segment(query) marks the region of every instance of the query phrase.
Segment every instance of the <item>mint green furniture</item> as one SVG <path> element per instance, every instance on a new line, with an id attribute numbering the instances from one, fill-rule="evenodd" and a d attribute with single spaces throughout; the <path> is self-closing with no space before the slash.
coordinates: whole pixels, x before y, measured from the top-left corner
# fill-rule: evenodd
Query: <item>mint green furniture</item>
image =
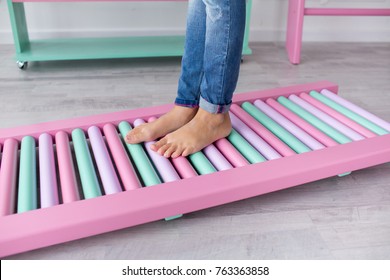
<path id="1" fill-rule="evenodd" d="M 74 60 L 83 59 L 125 58 L 148 57 L 181 56 L 184 50 L 184 36 L 157 36 L 106 38 L 72 38 L 60 39 L 56 38 L 43 40 L 30 40 L 28 32 L 28 27 L 25 14 L 24 2 L 81 2 L 110 1 L 108 0 L 7 0 L 16 51 L 16 56 L 17 64 L 20 69 L 26 69 L 28 61 Z M 252 53 L 248 45 L 250 16 L 252 4 L 252 0 L 247 0 L 247 20 L 243 51 L 243 55 L 248 55 Z M 116 1 L 129 1 L 140 2 L 146 0 L 113 0 Z M 162 1 L 182 1 L 180 0 L 159 0 Z"/>

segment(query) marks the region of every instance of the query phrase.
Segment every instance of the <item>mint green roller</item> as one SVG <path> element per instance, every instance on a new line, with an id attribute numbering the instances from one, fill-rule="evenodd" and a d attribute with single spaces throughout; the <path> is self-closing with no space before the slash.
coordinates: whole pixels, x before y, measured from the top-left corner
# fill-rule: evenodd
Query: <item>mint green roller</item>
<path id="1" fill-rule="evenodd" d="M 84 131 L 78 128 L 72 131 L 72 139 L 75 152 L 76 156 L 76 159 L 81 180 L 82 186 L 83 191 L 85 199 L 97 197 L 102 195 L 97 177 L 85 136 Z"/>
<path id="2" fill-rule="evenodd" d="M 217 171 L 215 168 L 203 153 L 204 152 L 198 151 L 200 152 L 197 152 L 188 156 L 189 159 L 191 163 L 194 167 L 197 172 L 202 175 L 207 174 L 209 174 Z"/>
<path id="3" fill-rule="evenodd" d="M 19 182 L 18 187 L 18 193 L 17 212 L 19 213 L 37 209 L 37 180 L 36 157 L 36 149 L 34 137 L 27 136 L 22 139 L 21 145 L 20 156 Z"/>
<path id="4" fill-rule="evenodd" d="M 135 164 L 143 182 L 145 186 L 150 186 L 162 183 L 159 177 L 154 168 L 141 144 L 126 144 L 127 150 L 128 150 Z M 130 124 L 126 121 L 122 121 L 119 125 L 119 131 L 124 139 L 128 133 L 132 128 Z"/>
<path id="5" fill-rule="evenodd" d="M 252 104 L 248 102 L 244 102 L 242 105 L 242 108 L 274 134 L 293 149 L 296 153 L 302 153 L 311 151 L 311 149 L 304 144 L 293 135 L 265 114 Z"/>
<path id="6" fill-rule="evenodd" d="M 325 96 L 315 91 L 311 91 L 310 94 L 312 97 L 318 100 L 328 106 L 356 122 L 370 130 L 379 135 L 384 135 L 389 133 L 386 130 L 367 119 L 354 112 L 343 106 L 337 103 Z"/>
<path id="7" fill-rule="evenodd" d="M 232 144 L 249 162 L 253 164 L 254 163 L 263 162 L 267 160 L 244 138 L 235 130 L 233 128 L 231 132 L 227 138 Z"/>
<path id="8" fill-rule="evenodd" d="M 348 143 L 352 141 L 352 140 L 341 133 L 318 118 L 312 114 L 308 112 L 285 97 L 281 95 L 278 99 L 278 102 L 311 124 L 332 138 L 339 143 L 342 144 Z"/>

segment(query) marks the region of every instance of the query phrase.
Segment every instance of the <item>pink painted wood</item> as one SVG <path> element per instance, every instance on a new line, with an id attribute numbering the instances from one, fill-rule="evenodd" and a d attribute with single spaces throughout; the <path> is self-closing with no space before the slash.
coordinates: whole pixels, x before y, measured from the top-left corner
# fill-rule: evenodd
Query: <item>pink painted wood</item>
<path id="1" fill-rule="evenodd" d="M 177 181 L 150 188 L 141 189 L 58 206 L 0 218 L 0 225 L 3 230 L 0 233 L 0 256 L 3 256 L 96 234 L 160 219 L 180 213 L 185 213 L 285 188 L 349 171 L 385 162 L 390 159 L 389 135 L 386 135 L 344 145 L 339 145 L 331 148 L 244 167 L 193 178 L 186 180 L 186 187 L 182 188 L 182 183 Z M 338 86 L 325 82 L 316 84 L 300 86 L 243 94 L 235 97 L 235 102 L 252 101 L 258 98 L 263 99 L 311 90 L 318 90 L 325 88 L 336 91 Z M 123 115 L 119 114 L 114 117 L 106 114 L 103 118 L 97 116 L 74 119 L 70 122 L 62 121 L 33 126 L 32 132 L 39 134 L 45 132 L 47 128 L 52 129 L 59 123 L 61 130 L 71 124 L 78 125 L 90 121 L 90 125 L 101 125 L 100 121 L 107 118 L 115 122 L 121 121 Z M 163 112 L 166 106 L 162 106 L 150 111 L 149 108 L 127 112 L 125 116 L 132 118 Z M 4 132 L 10 138 L 10 129 L 0 130 L 1 141 L 3 141 Z M 101 208 L 110 209 L 109 214 L 103 216 L 99 213 Z M 12 130 L 17 133 L 29 131 L 28 127 Z M 23 227 L 27 221 L 37 227 Z M 280 176 L 280 170 L 283 170 L 283 176 Z M 312 163 L 308 167 L 307 162 Z"/>
<path id="2" fill-rule="evenodd" d="M 230 117 L 233 128 L 239 132 L 241 136 L 242 136 L 255 148 L 267 159 L 270 160 L 274 159 L 281 158 L 281 156 L 276 150 L 272 148 L 272 146 L 265 141 L 257 134 L 247 125 L 231 112 L 228 113 L 230 113 Z"/>
<path id="3" fill-rule="evenodd" d="M 173 159 L 172 158 L 172 163 L 175 168 L 179 174 L 182 179 L 185 179 L 194 177 L 198 175 L 195 170 L 189 162 L 187 158 L 181 156 Z"/>
<path id="4" fill-rule="evenodd" d="M 157 185 L 152 188 L 143 188 L 71 203 L 0 217 L 0 257 L 94 235 L 165 218 L 181 213 L 187 213 L 275 191 L 305 183 L 383 163 L 390 161 L 390 135 L 384 135 L 306 153 L 300 154 L 205 175 Z M 169 110 L 172 106 L 160 106 L 116 113 L 93 116 L 0 130 L 0 144 L 10 143 L 12 138 L 18 139 L 24 135 L 34 135 L 35 138 L 44 133 L 54 134 L 59 131 L 67 131 L 80 126 L 85 130 L 92 125 L 101 127 L 110 122 L 116 124 L 125 119 L 130 121 L 140 118 L 146 119 L 150 116 L 159 115 Z M 326 89 L 337 92 L 337 86 L 328 82 L 321 82 L 236 95 L 233 102 L 238 105 L 245 101 L 252 102 L 257 99 L 265 100 L 313 90 L 319 91 Z M 3 147 L 2 170 L 5 164 L 4 154 L 7 147 Z M 103 216 L 100 209 L 107 209 Z"/>
<path id="5" fill-rule="evenodd" d="M 332 127 L 352 140 L 355 141 L 363 140 L 364 138 L 363 136 L 358 133 L 329 115 L 320 110 L 306 101 L 302 99 L 296 95 L 291 95 L 289 98 L 292 102 L 298 105 L 314 116 L 321 120 L 323 122 Z"/>
<path id="6" fill-rule="evenodd" d="M 88 134 L 90 142 L 95 159 L 96 164 L 101 178 L 105 194 L 111 194 L 121 192 L 122 190 L 112 162 L 107 148 L 100 129 L 95 126 L 91 126 L 88 130 Z"/>
<path id="7" fill-rule="evenodd" d="M 327 97 L 337 103 L 341 105 L 359 115 L 365 118 L 379 126 L 390 132 L 390 123 L 382 119 L 375 115 L 343 98 L 332 92 L 326 89 L 325 89 L 321 91 L 321 94 Z"/>
<path id="8" fill-rule="evenodd" d="M 141 187 L 142 185 L 137 176 L 134 168 L 130 160 L 118 135 L 118 132 L 113 124 L 109 123 L 103 126 L 103 131 L 105 136 L 111 153 L 121 179 L 123 186 L 125 190 L 133 190 Z"/>
<path id="9" fill-rule="evenodd" d="M 272 133 L 261 124 L 251 117 L 249 114 L 236 104 L 232 104 L 230 110 L 255 132 L 265 140 L 278 152 L 283 156 L 291 156 L 296 154 L 292 149 Z"/>
<path id="10" fill-rule="evenodd" d="M 40 204 L 42 208 L 54 206 L 59 204 L 59 199 L 57 187 L 57 181 L 54 154 L 53 141 L 52 136 L 45 133 L 39 137 L 39 162 L 40 184 Z"/>
<path id="11" fill-rule="evenodd" d="M 287 27 L 286 40 L 286 44 L 285 44 L 289 60 L 293 64 L 299 64 L 300 62 L 302 39 L 303 28 L 305 0 L 289 0 L 288 16 Z"/>
<path id="12" fill-rule="evenodd" d="M 316 150 L 324 148 L 326 147 L 309 134 L 299 127 L 292 122 L 263 101 L 257 99 L 254 104 L 254 105 L 284 128 L 291 133 L 304 144 L 308 146 L 311 150 Z"/>
<path id="13" fill-rule="evenodd" d="M 59 173 L 60 181 L 62 196 L 63 203 L 68 203 L 76 201 L 80 199 L 80 196 L 78 190 L 78 185 L 76 179 L 75 168 L 72 159 L 70 147 L 68 134 L 63 131 L 60 131 L 55 134 L 55 138 L 57 153 L 59 169 Z"/>
<path id="14" fill-rule="evenodd" d="M 180 180 L 156 186 L 108 196 L 104 196 L 79 202 L 7 216 L 0 219 L 0 256 L 4 256 L 98 234 L 162 219 L 180 213 L 187 213 L 279 190 L 347 172 L 387 162 L 390 160 L 390 135 L 386 135 L 325 149 L 243 167 L 192 178 L 186 180 L 184 189 Z M 109 209 L 109 214 L 101 215 L 101 209 Z M 36 226 L 25 227 L 26 223 Z"/>
<path id="15" fill-rule="evenodd" d="M 216 147 L 214 144 L 209 145 L 203 149 L 203 152 L 212 164 L 218 171 L 227 170 L 233 168 L 231 164 L 224 156 Z"/>
<path id="16" fill-rule="evenodd" d="M 18 149 L 18 142 L 14 139 L 11 138 L 6 140 L 3 146 L 3 152 L 1 165 L 0 170 L 0 216 L 3 216 L 13 214 L 15 210 L 15 199 L 14 199 L 16 192 L 16 185 L 17 167 L 18 159 L 17 161 Z"/>
<path id="17" fill-rule="evenodd" d="M 300 64 L 304 17 L 305 15 L 310 16 L 390 16 L 390 9 L 369 9 L 361 8 L 363 9 L 343 8 L 305 8 L 305 0 L 289 0 L 288 16 L 287 25 L 286 43 L 285 45 L 289 60 L 293 64 Z"/>
<path id="18" fill-rule="evenodd" d="M 338 145 L 338 143 L 334 140 L 318 129 L 302 119 L 286 108 L 275 100 L 271 98 L 270 98 L 266 100 L 266 103 L 276 110 L 281 114 L 297 125 L 305 131 L 311 135 L 320 142 L 329 147 Z"/>
<path id="19" fill-rule="evenodd" d="M 300 97 L 319 109 L 328 114 L 339 121 L 366 137 L 369 138 L 375 137 L 376 135 L 375 133 L 355 122 L 345 116 L 332 108 L 327 106 L 323 103 L 312 97 L 308 94 L 306 93 L 302 93 L 301 92 Z"/>
<path id="20" fill-rule="evenodd" d="M 305 8 L 305 12 L 304 10 L 305 15 L 332 16 L 390 16 L 390 9 L 358 9 L 348 8 L 350 9 L 344 8 Z"/>
<path id="21" fill-rule="evenodd" d="M 228 161 L 235 167 L 240 167 L 245 166 L 250 164 L 227 139 L 223 138 L 214 142 L 215 145 Z"/>

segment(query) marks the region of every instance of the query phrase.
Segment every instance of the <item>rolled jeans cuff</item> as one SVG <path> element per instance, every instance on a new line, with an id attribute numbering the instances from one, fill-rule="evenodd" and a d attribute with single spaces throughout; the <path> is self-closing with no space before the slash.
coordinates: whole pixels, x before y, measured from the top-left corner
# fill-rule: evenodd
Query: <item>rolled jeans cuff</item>
<path id="1" fill-rule="evenodd" d="M 221 105 L 213 104 L 204 99 L 202 96 L 200 96 L 199 107 L 206 111 L 210 113 L 215 114 L 225 113 L 229 111 L 231 105 L 231 101 L 229 104 L 225 105 Z"/>
<path id="2" fill-rule="evenodd" d="M 194 108 L 198 108 L 199 106 L 199 101 L 195 100 L 188 100 L 180 98 L 176 98 L 175 101 L 175 105 L 181 106 L 183 107 Z"/>

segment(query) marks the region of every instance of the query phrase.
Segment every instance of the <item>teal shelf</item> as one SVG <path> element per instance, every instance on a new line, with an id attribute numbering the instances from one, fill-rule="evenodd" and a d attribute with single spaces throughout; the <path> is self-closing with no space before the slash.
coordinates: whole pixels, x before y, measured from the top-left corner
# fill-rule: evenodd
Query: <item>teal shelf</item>
<path id="1" fill-rule="evenodd" d="M 19 68 L 24 69 L 25 62 L 34 61 L 72 60 L 93 59 L 128 58 L 155 57 L 182 56 L 184 51 L 184 43 L 185 39 L 184 35 L 180 36 L 147 36 L 110 38 L 73 38 L 38 40 L 33 40 L 29 37 L 24 6 L 24 2 L 13 2 L 13 0 L 7 0 L 16 51 L 16 58 Z M 250 18 L 252 4 L 252 0 L 247 0 L 247 9 L 246 28 L 242 55 L 248 55 L 252 54 L 252 50 L 248 47 Z"/>
<path id="2" fill-rule="evenodd" d="M 26 61 L 38 61 L 82 59 L 125 58 L 171 56 L 182 56 L 184 49 L 184 36 L 165 36 L 163 37 L 147 37 L 93 38 L 76 38 L 58 39 L 36 40 L 31 40 L 28 46 L 20 53 L 16 53 L 17 60 Z"/>
<path id="3" fill-rule="evenodd" d="M 158 36 L 156 37 L 139 37 L 99 38 L 78 38 L 35 40 L 31 40 L 22 52 L 16 54 L 16 59 L 22 61 L 40 61 L 63 60 L 95 59 L 116 58 L 158 57 L 175 56 L 182 56 L 184 49 L 184 36 Z M 248 48 L 243 50 L 243 54 L 247 55 L 251 54 L 251 50 Z"/>
<path id="4" fill-rule="evenodd" d="M 252 54 L 252 50 L 247 46 L 243 46 L 242 56 L 243 55 L 251 55 Z"/>

